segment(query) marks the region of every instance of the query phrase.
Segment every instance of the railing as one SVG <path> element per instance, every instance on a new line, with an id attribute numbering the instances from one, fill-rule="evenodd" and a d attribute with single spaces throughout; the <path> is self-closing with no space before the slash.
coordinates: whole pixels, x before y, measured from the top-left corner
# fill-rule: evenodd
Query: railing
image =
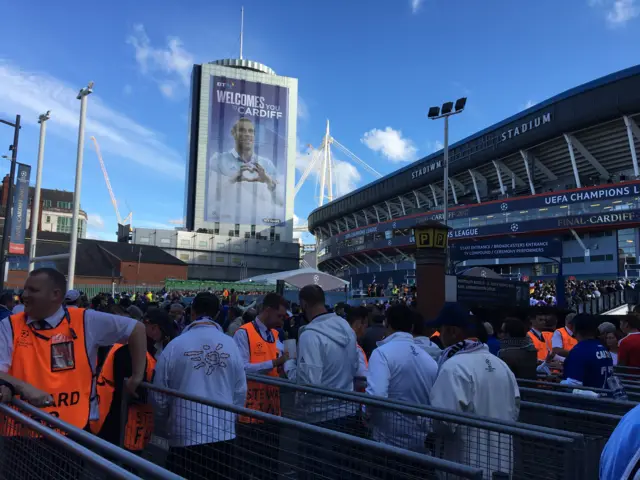
<path id="1" fill-rule="evenodd" d="M 519 379 L 517 380 L 520 387 L 541 389 L 543 391 L 554 391 L 558 392 L 571 393 L 575 390 L 580 390 L 593 392 L 602 397 L 609 396 L 611 395 L 611 390 L 602 388 L 587 387 L 562 384 L 556 382 L 540 380 Z M 640 388 L 630 388 L 622 382 L 624 386 L 629 400 L 633 402 L 637 402 L 640 401 Z"/>
<path id="2" fill-rule="evenodd" d="M 574 309 L 579 313 L 584 313 L 596 315 L 608 312 L 616 308 L 626 305 L 633 306 L 637 304 L 640 298 L 640 292 L 632 289 L 624 289 L 626 290 L 617 291 L 604 294 L 597 298 L 593 298 L 581 303 L 575 303 L 569 306 Z"/>
<path id="3" fill-rule="evenodd" d="M 52 443 L 42 443 L 43 452 L 48 452 L 52 459 L 41 463 L 34 460 L 35 464 L 44 471 L 58 470 L 62 473 L 49 476 L 18 476 L 17 479 L 46 478 L 57 478 L 64 479 L 77 478 L 83 470 L 83 465 L 75 451 L 85 451 L 88 447 L 92 456 L 101 459 L 109 465 L 108 459 L 136 472 L 146 479 L 163 479 L 178 480 L 179 477 L 136 455 L 111 444 L 83 430 L 77 428 L 23 401 L 14 399 L 12 405 L 19 410 L 0 404 L 0 432 L 6 445 L 16 441 L 18 449 L 14 454 L 4 449 L 0 454 L 5 456 L 5 461 L 12 462 L 18 466 L 26 458 L 28 463 L 37 458 L 37 451 L 29 451 L 28 447 L 20 458 L 21 449 L 40 441 L 37 435 L 31 435 L 29 431 L 20 430 L 16 423 L 7 418 L 18 419 L 18 423 L 27 424 L 28 428 L 48 439 L 52 439 Z M 4 472 L 11 470 L 0 469 L 0 478 L 4 478 Z M 23 471 L 30 472 L 31 465 L 25 465 Z M 118 478 L 139 478 L 136 476 L 115 477 Z M 91 471 L 99 478 L 103 478 L 101 474 Z M 84 478 L 92 478 L 85 473 Z M 40 426 L 37 430 L 34 424 Z M 65 440 L 63 444 L 59 437 Z"/>
<path id="4" fill-rule="evenodd" d="M 586 455 L 587 451 L 584 435 L 541 427 L 491 419 L 446 410 L 408 404 L 362 394 L 309 386 L 300 386 L 288 381 L 268 377 L 248 375 L 250 381 L 278 388 L 282 416 L 288 418 L 317 425 L 326 425 L 335 430 L 376 440 L 380 442 L 408 449 L 482 469 L 485 478 L 502 477 L 516 479 L 534 478 L 551 479 L 585 478 L 582 468 L 575 465 L 587 465 Z M 538 460 L 541 454 L 546 459 L 543 467 Z"/>
<path id="5" fill-rule="evenodd" d="M 482 470 L 344 433 L 328 428 L 331 424 L 313 425 L 163 388 L 143 384 L 154 404 L 155 412 L 155 436 L 144 455 L 148 455 L 153 447 L 155 462 L 165 463 L 172 472 L 196 480 L 214 478 L 297 479 L 404 479 L 441 478 L 482 479 Z M 335 418 L 331 423 L 335 426 L 347 424 L 356 420 Z"/>
<path id="6" fill-rule="evenodd" d="M 75 479 L 84 474 L 84 478 L 139 479 L 139 477 L 73 441 L 52 429 L 45 419 L 38 421 L 25 415 L 19 411 L 6 405 L 0 405 L 0 475 L 5 480 L 24 480 L 45 478 L 56 479 Z"/>
<path id="7" fill-rule="evenodd" d="M 560 392 L 543 389 L 521 387 L 520 392 L 522 400 L 550 405 L 570 408 L 574 408 L 591 412 L 597 412 L 606 413 L 623 416 L 639 404 L 632 401 L 622 401 L 604 398 L 594 398 L 576 395 L 569 393 Z"/>

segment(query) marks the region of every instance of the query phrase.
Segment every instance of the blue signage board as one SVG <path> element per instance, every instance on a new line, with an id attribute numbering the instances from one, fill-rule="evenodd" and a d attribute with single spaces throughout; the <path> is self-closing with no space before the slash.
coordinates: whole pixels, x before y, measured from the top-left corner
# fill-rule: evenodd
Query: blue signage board
<path id="1" fill-rule="evenodd" d="M 31 166 L 23 164 L 18 164 L 18 171 L 12 213 L 10 238 L 9 247 L 9 254 L 25 255 L 25 242 L 27 215 L 29 196 L 29 186 Z"/>
<path id="2" fill-rule="evenodd" d="M 450 254 L 453 261 L 458 262 L 468 260 L 504 258 L 533 257 L 562 257 L 562 238 L 559 236 L 523 236 L 507 237 L 501 236 L 494 239 L 471 241 L 452 242 L 450 248 Z"/>

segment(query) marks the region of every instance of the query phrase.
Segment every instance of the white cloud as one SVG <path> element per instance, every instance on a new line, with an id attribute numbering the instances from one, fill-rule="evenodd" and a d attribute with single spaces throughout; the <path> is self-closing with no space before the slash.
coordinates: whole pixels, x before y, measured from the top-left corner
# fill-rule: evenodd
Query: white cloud
<path id="1" fill-rule="evenodd" d="M 524 110 L 528 109 L 532 107 L 536 104 L 533 100 L 528 100 L 524 106 L 523 109 Z"/>
<path id="2" fill-rule="evenodd" d="M 635 0 L 616 0 L 607 14 L 607 20 L 610 25 L 615 26 L 626 24 L 630 20 L 636 17 L 640 14 L 640 8 Z"/>
<path id="3" fill-rule="evenodd" d="M 168 220 L 168 223 L 175 226 L 184 226 L 185 224 L 185 219 L 183 218 L 179 219 L 172 219 Z"/>
<path id="4" fill-rule="evenodd" d="M 104 229 L 105 224 L 103 218 L 98 214 L 88 214 L 88 220 L 87 222 L 89 227 L 91 227 L 96 228 L 101 230 Z"/>
<path id="5" fill-rule="evenodd" d="M 410 3 L 413 15 L 414 14 L 416 14 L 419 10 L 423 2 L 423 0 L 410 0 Z"/>
<path id="6" fill-rule="evenodd" d="M 333 154 L 334 160 L 334 166 L 333 173 L 335 186 L 334 199 L 338 197 L 346 194 L 356 189 L 358 184 L 361 180 L 361 176 L 358 170 L 348 162 L 338 159 Z M 301 149 L 299 145 L 296 160 L 296 167 L 301 173 L 304 172 L 311 162 L 321 152 L 308 145 L 305 149 Z M 321 168 L 321 163 L 319 158 L 310 173 L 310 178 L 307 179 L 307 184 L 311 181 L 311 177 L 315 177 L 315 181 L 319 181 Z M 314 203 L 318 202 L 316 197 Z M 316 194 L 320 193 L 316 189 Z"/>
<path id="7" fill-rule="evenodd" d="M 629 21 L 639 16 L 640 14 L 640 5 L 638 0 L 588 0 L 588 4 L 592 7 L 603 9 L 605 9 L 605 17 L 609 26 L 614 27 L 624 26 Z"/>
<path id="8" fill-rule="evenodd" d="M 373 129 L 365 133 L 361 141 L 368 147 L 375 152 L 379 152 L 393 162 L 402 162 L 414 159 L 417 152 L 416 148 L 411 140 L 403 137 L 402 132 L 386 126 L 385 130 Z"/>
<path id="9" fill-rule="evenodd" d="M 11 114 L 17 111 L 22 113 L 22 121 L 26 124 L 36 125 L 39 114 L 48 110 L 52 110 L 51 119 L 47 124 L 49 133 L 61 136 L 72 142 L 77 142 L 77 134 L 80 102 L 76 98 L 80 86 L 73 87 L 61 80 L 46 74 L 26 71 L 0 58 L 0 113 Z M 163 175 L 173 175 L 184 178 L 183 158 L 178 152 L 165 144 L 160 134 L 143 126 L 127 116 L 112 109 L 102 101 L 99 95 L 100 84 L 94 88 L 95 93 L 88 97 L 86 132 L 86 139 L 93 135 L 97 138 L 106 161 L 109 153 L 151 168 L 151 172 L 159 172 Z"/>
<path id="10" fill-rule="evenodd" d="M 309 118 L 309 112 L 308 107 L 306 103 L 300 95 L 298 97 L 297 114 L 298 118 L 302 119 L 304 120 Z"/>
<path id="11" fill-rule="evenodd" d="M 177 86 L 181 84 L 185 87 L 189 86 L 191 71 L 196 58 L 184 48 L 181 40 L 177 37 L 168 37 L 166 46 L 159 47 L 153 46 L 142 24 L 136 24 L 133 29 L 133 33 L 127 37 L 126 42 L 134 47 L 136 61 L 142 73 L 151 77 L 157 82 L 162 93 L 168 97 L 173 97 Z"/>
<path id="12" fill-rule="evenodd" d="M 434 142 L 433 143 L 433 152 L 436 152 L 443 149 L 444 148 L 444 144 L 441 141 L 437 140 Z"/>

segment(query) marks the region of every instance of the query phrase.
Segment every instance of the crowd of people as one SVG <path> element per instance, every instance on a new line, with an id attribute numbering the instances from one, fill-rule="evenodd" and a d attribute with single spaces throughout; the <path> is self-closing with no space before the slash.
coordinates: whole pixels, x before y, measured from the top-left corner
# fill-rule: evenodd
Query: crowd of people
<path id="1" fill-rule="evenodd" d="M 615 292 L 630 290 L 640 291 L 640 284 L 630 279 L 610 280 L 585 280 L 567 279 L 564 285 L 566 301 L 569 308 L 576 309 L 581 305 Z M 540 280 L 530 283 L 530 306 L 557 306 L 557 289 L 555 281 L 549 281 Z"/>
<path id="2" fill-rule="evenodd" d="M 280 415 L 278 388 L 247 379 L 247 373 L 277 377 L 301 384 L 348 391 L 360 391 L 390 400 L 440 408 L 502 421 L 518 420 L 520 394 L 516 378 L 535 379 L 542 373 L 569 386 L 603 388 L 610 397 L 623 398 L 624 390 L 612 380 L 614 364 L 640 368 L 640 314 L 624 315 L 618 324 L 598 321 L 597 317 L 542 306 L 514 312 L 471 310 L 458 303 L 447 303 L 436 319 L 425 319 L 419 312 L 417 298 L 400 294 L 382 304 L 328 307 L 323 289 L 313 284 L 300 289 L 297 303 L 288 302 L 275 292 L 267 293 L 260 301 L 247 304 L 233 292 L 148 292 L 135 296 L 100 294 L 90 301 L 76 290 L 66 291 L 65 277 L 54 269 L 35 269 L 28 277 L 17 309 L 12 295 L 0 296 L 0 401 L 6 402 L 16 395 L 78 427 L 137 453 L 145 448 L 153 431 L 163 425 L 171 445 L 166 468 L 186 478 L 228 478 L 229 458 L 237 447 L 253 452 L 272 447 L 252 440 L 253 419 L 210 408 L 207 416 L 186 408 L 174 397 L 150 394 L 139 386 L 144 382 L 187 395 Z M 442 457 L 471 465 L 466 441 L 452 425 L 415 422 L 407 432 L 399 433 L 388 416 L 367 412 L 368 435 L 378 442 L 429 454 L 426 438 L 448 438 Z M 314 405 L 306 421 L 332 429 L 364 420 L 325 401 Z M 510 470 L 511 466 L 491 463 L 487 472 Z M 133 399 L 128 412 L 121 410 L 123 395 Z M 505 459 L 497 453 L 486 458 Z"/>

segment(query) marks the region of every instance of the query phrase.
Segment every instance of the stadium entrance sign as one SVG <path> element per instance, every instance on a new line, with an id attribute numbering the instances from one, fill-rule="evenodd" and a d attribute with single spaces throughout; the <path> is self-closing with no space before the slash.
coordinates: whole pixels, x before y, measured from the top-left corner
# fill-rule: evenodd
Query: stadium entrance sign
<path id="1" fill-rule="evenodd" d="M 541 237 L 535 236 L 533 237 L 522 237 L 507 239 L 495 239 L 476 241 L 456 242 L 451 244 L 451 256 L 454 262 L 479 259 L 535 257 L 562 257 L 562 241 L 560 237 L 554 236 L 545 236 Z"/>

